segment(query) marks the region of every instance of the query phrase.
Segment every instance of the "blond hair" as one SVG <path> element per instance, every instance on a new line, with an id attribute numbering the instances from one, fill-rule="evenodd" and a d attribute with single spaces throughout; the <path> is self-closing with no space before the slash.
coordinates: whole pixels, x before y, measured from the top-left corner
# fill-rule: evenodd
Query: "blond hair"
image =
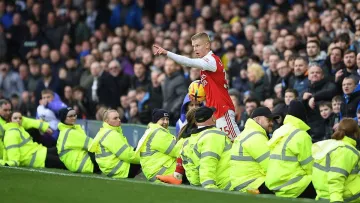
<path id="1" fill-rule="evenodd" d="M 103 121 L 106 121 L 107 120 L 110 113 L 113 112 L 119 113 L 117 110 L 113 109 L 108 109 L 104 111 L 103 116 Z"/>
<path id="2" fill-rule="evenodd" d="M 203 32 L 199 32 L 201 33 L 198 33 L 192 36 L 191 38 L 192 42 L 193 40 L 202 39 L 206 41 L 206 42 L 210 42 L 210 39 L 207 33 Z"/>
<path id="3" fill-rule="evenodd" d="M 247 69 L 248 72 L 253 72 L 255 76 L 255 80 L 258 81 L 263 77 L 265 73 L 264 72 L 263 68 L 258 64 L 251 64 Z"/>

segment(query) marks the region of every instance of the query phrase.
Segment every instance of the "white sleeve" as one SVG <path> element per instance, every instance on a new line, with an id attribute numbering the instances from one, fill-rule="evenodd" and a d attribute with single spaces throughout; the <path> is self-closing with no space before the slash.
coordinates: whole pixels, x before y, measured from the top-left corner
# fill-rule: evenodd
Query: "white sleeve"
<path id="1" fill-rule="evenodd" d="M 216 62 L 214 58 L 212 57 L 206 56 L 200 59 L 193 59 L 183 56 L 168 51 L 166 55 L 177 63 L 185 66 L 202 69 L 203 70 L 207 70 L 212 72 L 216 72 L 217 68 Z"/>

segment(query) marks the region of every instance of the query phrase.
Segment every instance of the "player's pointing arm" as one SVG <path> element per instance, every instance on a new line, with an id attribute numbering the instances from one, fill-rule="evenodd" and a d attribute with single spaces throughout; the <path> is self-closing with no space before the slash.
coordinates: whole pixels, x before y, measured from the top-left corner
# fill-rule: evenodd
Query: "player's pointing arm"
<path id="1" fill-rule="evenodd" d="M 215 59 L 211 56 L 212 53 L 210 49 L 210 41 L 208 36 L 204 33 L 200 33 L 195 35 L 191 38 L 192 42 L 192 45 L 195 53 L 198 58 L 197 59 L 193 59 L 173 53 L 164 49 L 158 45 L 154 44 L 153 49 L 154 55 L 166 55 L 177 63 L 185 66 L 197 68 L 204 70 L 215 72 L 217 68 Z"/>

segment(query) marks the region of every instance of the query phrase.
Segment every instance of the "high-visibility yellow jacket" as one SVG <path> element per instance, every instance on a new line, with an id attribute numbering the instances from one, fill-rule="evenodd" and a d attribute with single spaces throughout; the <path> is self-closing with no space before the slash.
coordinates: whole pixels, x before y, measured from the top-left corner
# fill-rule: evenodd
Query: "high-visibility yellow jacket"
<path id="1" fill-rule="evenodd" d="M 60 133 L 58 138 L 56 147 L 61 161 L 63 162 L 67 169 L 73 172 L 84 173 L 92 173 L 94 166 L 88 154 L 88 148 L 89 144 L 92 140 L 92 138 L 88 137 L 83 130 L 80 125 L 67 125 L 59 122 L 58 127 Z"/>
<path id="2" fill-rule="evenodd" d="M 312 181 L 317 193 L 317 199 L 323 199 L 330 200 L 330 202 L 360 202 L 360 176 L 359 172 L 360 166 L 360 152 L 355 148 L 356 144 L 356 141 L 346 136 L 341 140 L 327 140 L 315 143 L 312 148 L 313 152 L 314 162 L 312 178 Z"/>
<path id="3" fill-rule="evenodd" d="M 268 143 L 270 151 L 270 158 L 269 160 L 265 183 L 268 188 L 276 193 L 277 196 L 288 197 L 298 197 L 307 187 L 311 183 L 312 167 L 313 163 L 311 147 L 312 147 L 312 143 L 311 138 L 306 131 L 311 128 L 301 120 L 291 115 L 287 115 L 284 120 L 284 125 L 282 126 L 274 132 L 272 137 Z"/>
<path id="4" fill-rule="evenodd" d="M 32 128 L 38 129 L 44 132 L 49 128 L 49 123 L 45 122 L 41 120 L 38 120 L 25 117 L 22 117 L 22 127 L 26 130 Z M 0 158 L 1 160 L 3 158 L 3 154 L 5 149 L 3 141 L 5 133 L 5 129 L 4 126 L 6 123 L 6 121 L 2 118 L 0 116 Z"/>
<path id="5" fill-rule="evenodd" d="M 249 189 L 257 189 L 263 184 L 265 180 L 269 157 L 270 154 L 268 144 L 267 146 L 268 139 L 266 131 L 257 123 L 252 119 L 250 118 L 246 121 L 244 130 L 241 133 L 234 141 L 231 151 L 230 171 L 230 175 L 232 190 L 245 192 Z"/>
<path id="6" fill-rule="evenodd" d="M 192 185 L 201 186 L 205 188 L 218 188 L 226 190 L 230 190 L 230 156 L 231 142 L 225 133 L 214 127 L 211 126 L 200 129 L 185 140 L 181 154 L 186 175 L 189 181 Z"/>
<path id="7" fill-rule="evenodd" d="M 10 166 L 27 166 L 37 168 L 45 168 L 45 161 L 47 152 L 47 148 L 33 141 L 31 136 L 25 131 L 24 127 L 20 126 L 16 123 L 8 123 L 4 125 L 5 134 L 4 139 L 5 154 L 4 152 L 4 161 Z"/>
<path id="8" fill-rule="evenodd" d="M 171 174 L 175 171 L 176 165 L 176 159 L 180 154 L 181 146 L 182 148 L 183 139 L 176 144 L 176 137 L 171 134 L 169 130 L 162 127 L 161 125 L 157 124 L 150 123 L 146 133 L 149 133 L 148 139 L 146 139 L 140 150 L 140 161 L 143 172 L 147 179 L 153 182 L 156 181 L 156 175 L 167 175 Z"/>
<path id="9" fill-rule="evenodd" d="M 138 154 L 136 157 L 134 149 L 128 142 L 126 138 L 123 134 L 121 127 L 114 127 L 104 122 L 102 127 L 97 134 L 92 142 L 89 147 L 89 151 L 95 152 L 96 157 L 96 161 L 99 165 L 100 168 L 103 173 L 110 177 L 119 178 L 127 178 L 129 173 L 130 165 L 132 163 L 136 164 L 140 164 L 140 158 Z"/>

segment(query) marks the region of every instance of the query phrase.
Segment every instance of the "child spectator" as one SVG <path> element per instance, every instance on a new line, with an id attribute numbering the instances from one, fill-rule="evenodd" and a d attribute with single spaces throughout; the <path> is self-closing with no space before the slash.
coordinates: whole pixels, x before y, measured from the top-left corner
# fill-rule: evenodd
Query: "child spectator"
<path id="1" fill-rule="evenodd" d="M 334 133 L 333 129 L 335 118 L 336 117 L 332 110 L 332 103 L 328 102 L 322 102 L 319 104 L 319 108 L 320 114 L 324 121 L 325 129 L 323 140 L 330 139 L 332 134 Z"/>

